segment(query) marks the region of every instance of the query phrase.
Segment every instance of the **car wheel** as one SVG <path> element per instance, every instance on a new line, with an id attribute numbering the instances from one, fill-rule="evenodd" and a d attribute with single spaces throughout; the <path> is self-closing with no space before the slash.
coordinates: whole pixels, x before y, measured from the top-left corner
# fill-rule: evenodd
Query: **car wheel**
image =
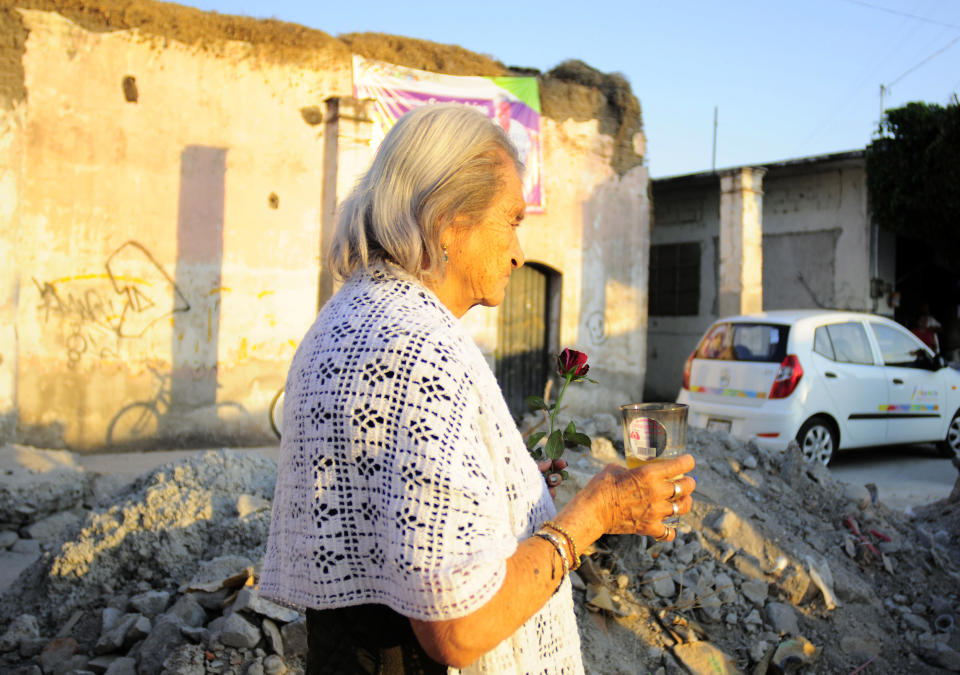
<path id="1" fill-rule="evenodd" d="M 837 433 L 832 424 L 824 417 L 813 417 L 804 423 L 797 435 L 797 440 L 804 458 L 810 462 L 818 462 L 824 465 L 828 464 L 832 458 L 838 444 Z"/>
<path id="2" fill-rule="evenodd" d="M 943 456 L 950 458 L 955 458 L 960 457 L 960 409 L 954 415 L 948 427 L 945 439 L 937 444 L 938 449 Z"/>

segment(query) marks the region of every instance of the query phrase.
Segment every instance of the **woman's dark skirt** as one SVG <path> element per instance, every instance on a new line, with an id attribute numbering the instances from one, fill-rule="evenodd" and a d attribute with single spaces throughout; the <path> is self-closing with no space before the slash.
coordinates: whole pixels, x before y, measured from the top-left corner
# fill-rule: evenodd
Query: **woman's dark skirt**
<path id="1" fill-rule="evenodd" d="M 447 672 L 447 667 L 433 660 L 425 653 L 416 638 L 408 619 L 384 605 L 360 605 L 326 610 L 306 610 L 306 621 L 308 640 L 307 675 L 431 675 Z"/>

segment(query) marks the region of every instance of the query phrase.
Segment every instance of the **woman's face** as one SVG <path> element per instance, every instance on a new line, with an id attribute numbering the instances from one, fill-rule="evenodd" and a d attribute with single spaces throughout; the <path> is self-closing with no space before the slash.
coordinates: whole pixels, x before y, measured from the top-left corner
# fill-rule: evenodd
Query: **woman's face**
<path id="1" fill-rule="evenodd" d="M 524 257 L 518 238 L 517 231 L 524 217 L 526 208 L 520 177 L 512 162 L 505 158 L 502 179 L 504 186 L 480 221 L 474 225 L 451 225 L 441 238 L 447 249 L 446 274 L 442 284 L 449 295 L 445 303 L 458 317 L 477 304 L 492 307 L 500 304 L 504 300 L 506 286 L 513 270 L 523 265 Z"/>

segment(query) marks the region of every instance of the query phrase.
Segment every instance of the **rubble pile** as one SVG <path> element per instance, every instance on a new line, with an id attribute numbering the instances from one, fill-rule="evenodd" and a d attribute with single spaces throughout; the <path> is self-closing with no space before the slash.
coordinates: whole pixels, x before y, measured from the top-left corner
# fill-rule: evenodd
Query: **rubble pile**
<path id="1" fill-rule="evenodd" d="M 0 668 L 3 672 L 42 673 L 203 673 L 207 672 L 278 673 L 301 667 L 306 648 L 306 629 L 301 615 L 259 597 L 255 590 L 256 570 L 266 542 L 276 469 L 275 462 L 256 454 L 221 451 L 206 453 L 151 471 L 109 495 L 110 488 L 63 461 L 37 479 L 38 491 L 21 474 L 0 490 L 0 495 L 19 503 L 4 510 L 16 519 L 2 524 L 12 549 L 24 549 L 26 540 L 48 549 L 33 565 L 24 570 L 0 602 Z M 50 514 L 50 509 L 70 500 L 64 494 L 74 497 L 71 509 Z M 30 458 L 45 457 L 46 451 L 33 451 Z M 39 519 L 26 525 L 22 519 L 32 516 Z"/>
<path id="2" fill-rule="evenodd" d="M 796 449 L 774 454 L 727 436 L 690 429 L 687 445 L 697 458 L 698 488 L 693 512 L 683 517 L 677 541 L 664 543 L 637 536 L 606 536 L 596 543 L 573 579 L 585 665 L 589 673 L 681 672 L 816 673 L 960 672 L 960 617 L 956 612 L 960 582 L 960 550 L 954 534 L 960 521 L 960 495 L 917 511 L 912 517 L 884 506 L 882 493 L 835 482 L 826 468 L 805 464 Z M 67 453 L 6 446 L 0 454 L 0 566 L 19 555 L 35 557 L 0 599 L 0 671 L 33 675 L 97 673 L 277 674 L 303 672 L 306 632 L 302 615 L 257 596 L 257 572 L 265 544 L 276 465 L 257 453 L 208 452 L 156 469 L 127 484 L 79 469 Z M 595 438 L 591 452 L 568 454 L 570 476 L 557 497 L 561 503 L 608 461 L 620 461 L 617 424 L 607 415 L 576 423 Z"/>
<path id="3" fill-rule="evenodd" d="M 957 522 L 935 517 L 946 512 L 960 516 L 958 505 L 932 504 L 913 519 L 883 506 L 882 497 L 864 487 L 839 484 L 823 466 L 805 464 L 795 444 L 784 454 L 766 452 L 754 444 L 690 428 L 687 448 L 697 456 L 698 487 L 693 511 L 684 517 L 676 541 L 664 544 L 640 537 L 604 537 L 582 570 L 580 625 L 586 661 L 599 673 L 639 672 L 624 664 L 642 664 L 641 672 L 661 672 L 827 673 L 960 672 L 960 634 L 955 627 L 960 578 L 960 555 L 955 536 Z M 585 458 L 574 462 L 573 482 L 582 482 L 589 471 Z"/>

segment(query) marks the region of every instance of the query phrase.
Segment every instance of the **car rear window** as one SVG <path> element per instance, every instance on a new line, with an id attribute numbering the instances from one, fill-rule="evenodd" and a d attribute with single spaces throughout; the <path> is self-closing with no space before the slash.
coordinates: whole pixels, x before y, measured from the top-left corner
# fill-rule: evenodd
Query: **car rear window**
<path id="1" fill-rule="evenodd" d="M 715 360 L 766 362 L 782 362 L 785 357 L 789 326 L 777 324 L 759 323 L 730 323 L 719 323 L 710 329 L 697 351 L 697 358 Z"/>

